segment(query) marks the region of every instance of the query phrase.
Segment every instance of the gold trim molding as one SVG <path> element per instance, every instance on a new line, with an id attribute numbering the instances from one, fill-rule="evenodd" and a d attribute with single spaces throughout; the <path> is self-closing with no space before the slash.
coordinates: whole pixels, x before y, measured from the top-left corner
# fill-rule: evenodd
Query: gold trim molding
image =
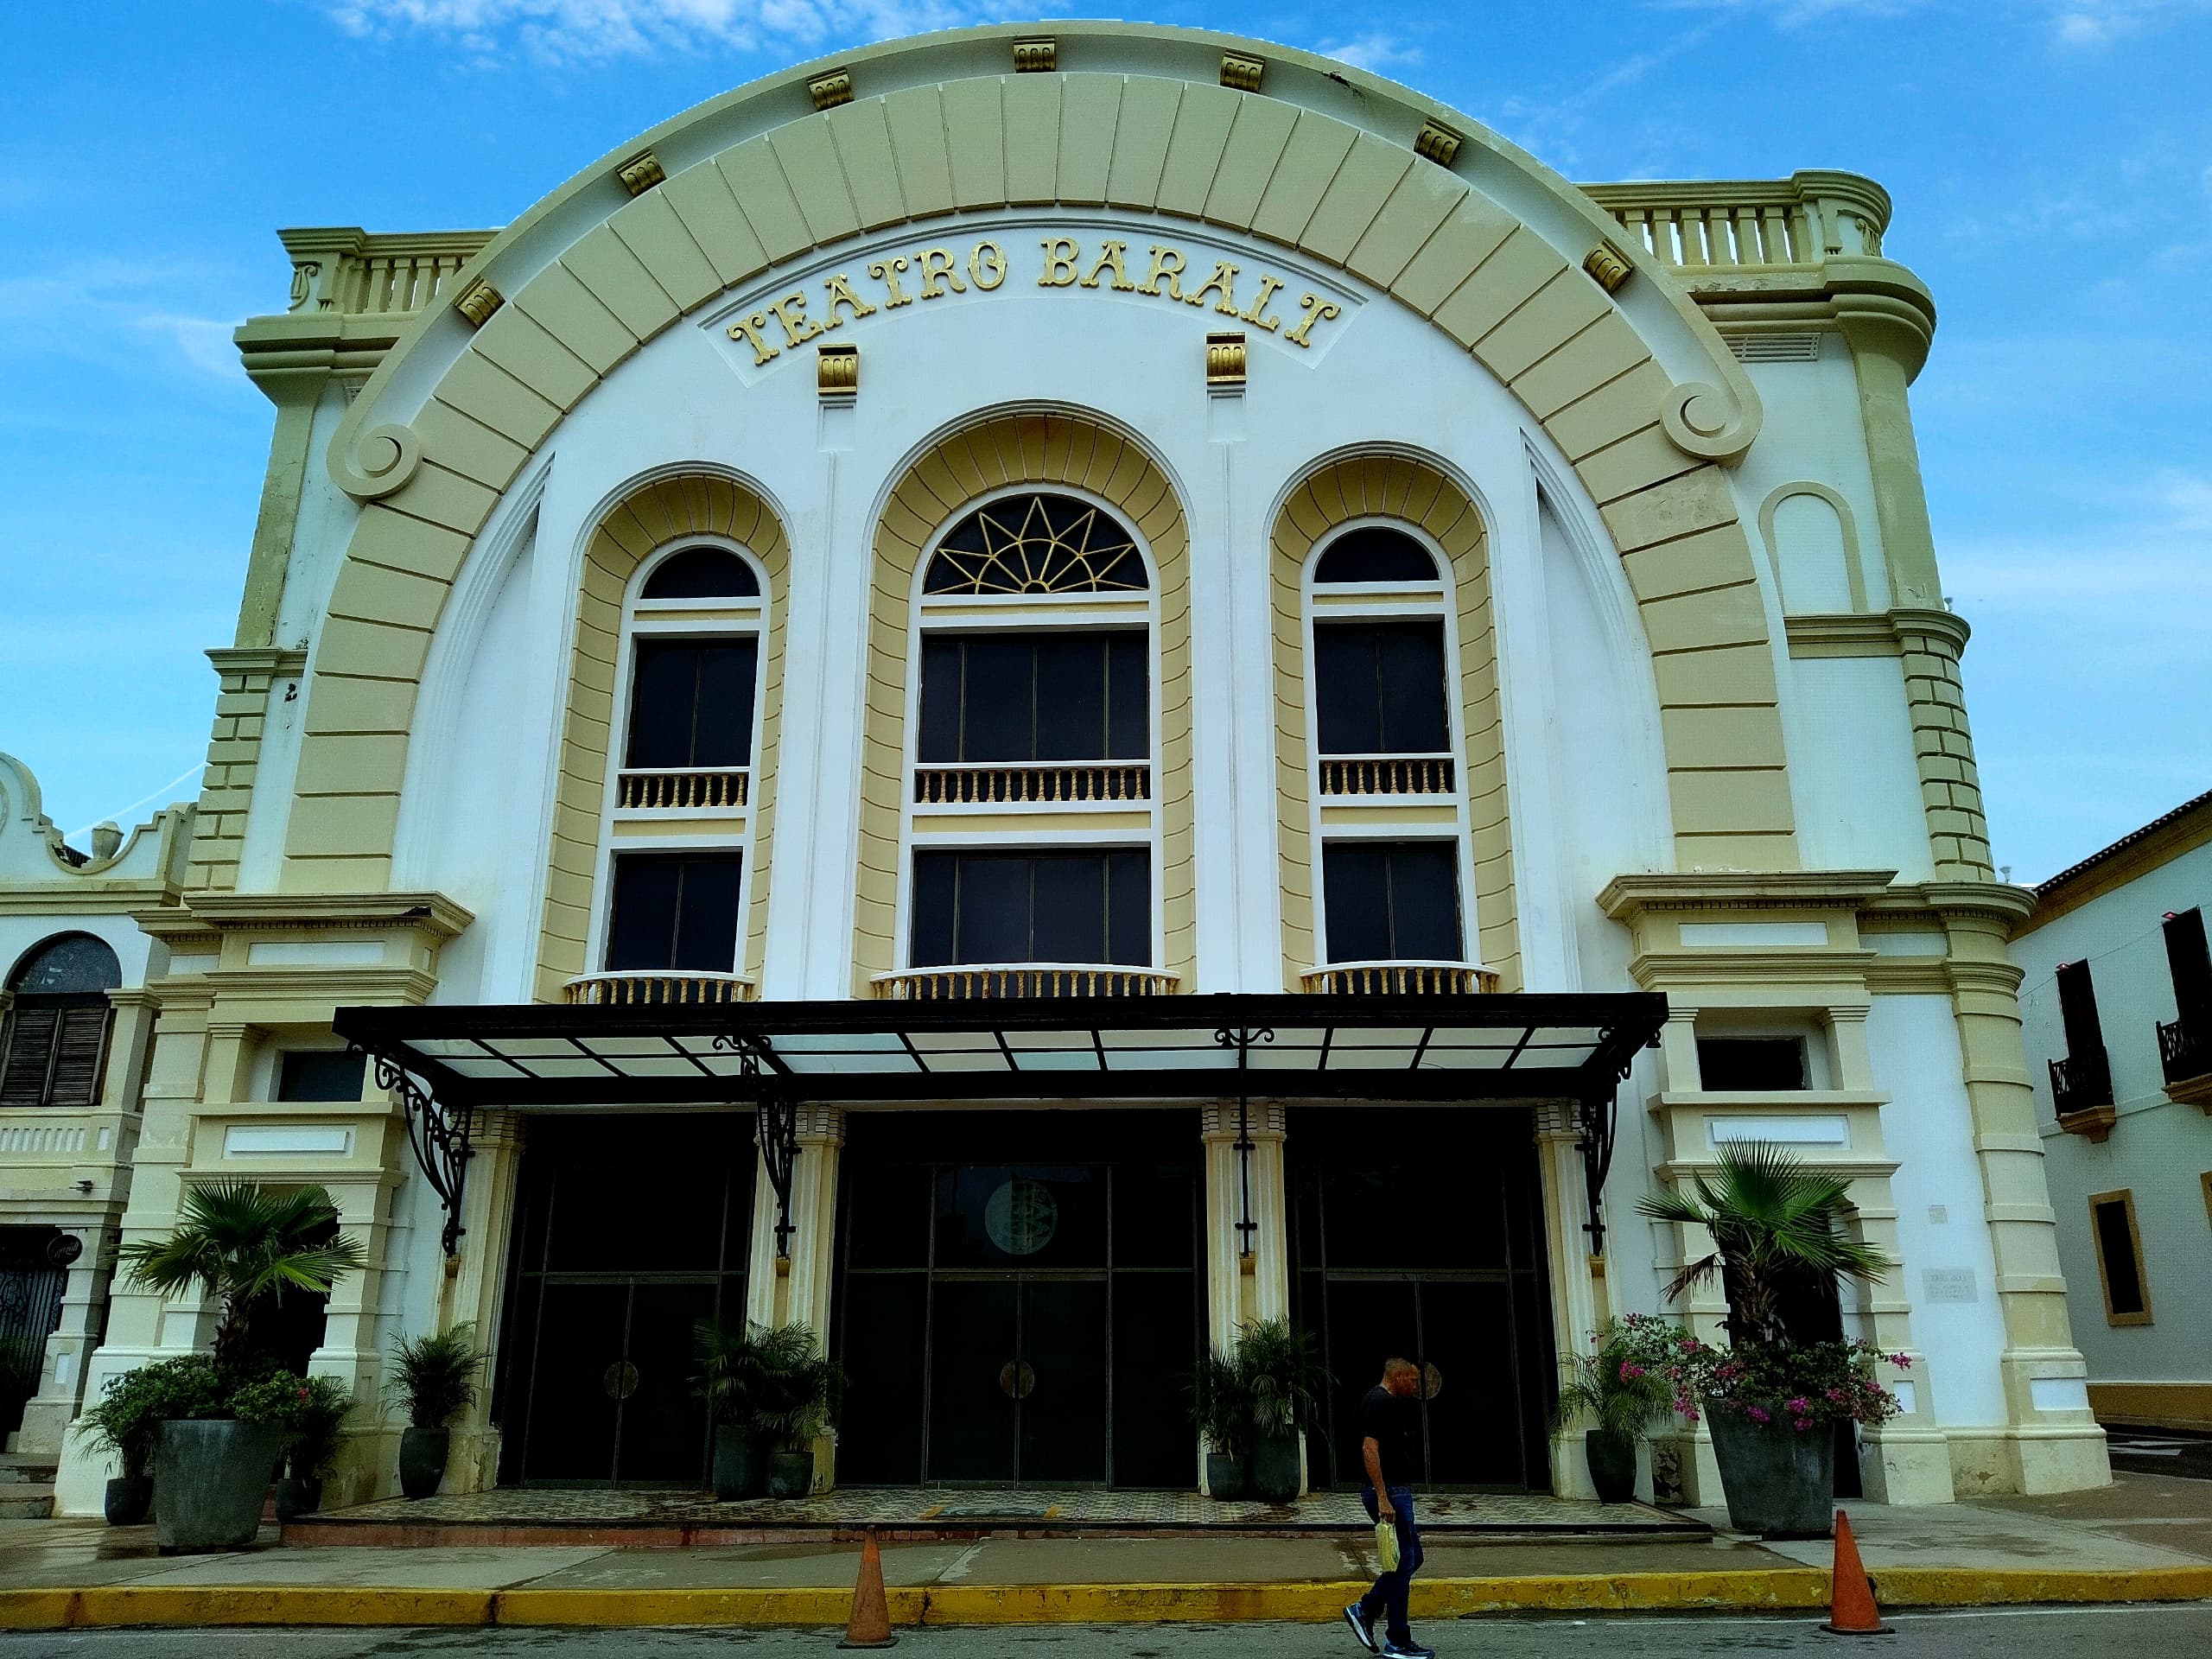
<path id="1" fill-rule="evenodd" d="M 1015 41 L 1013 48 L 1014 63 L 1016 73 L 1053 73 L 1057 68 L 1057 41 L 1050 37 Z"/>
<path id="2" fill-rule="evenodd" d="M 821 112 L 851 103 L 854 96 L 853 80 L 849 71 L 839 70 L 813 79 L 807 83 L 807 89 L 815 110 Z"/>
<path id="3" fill-rule="evenodd" d="M 1221 60 L 1220 85 L 1239 92 L 1256 93 L 1261 91 L 1266 67 L 1264 60 L 1232 54 L 1224 54 Z"/>
<path id="4" fill-rule="evenodd" d="M 627 194 L 633 198 L 665 181 L 666 174 L 656 153 L 649 148 L 618 168 L 617 177 Z"/>
<path id="5" fill-rule="evenodd" d="M 471 280 L 456 298 L 454 307 L 473 327 L 481 328 L 505 302 L 504 295 L 480 276 Z"/>
<path id="6" fill-rule="evenodd" d="M 1413 145 L 1416 154 L 1442 168 L 1450 168 L 1464 140 L 1461 135 L 1433 121 L 1424 123 Z"/>

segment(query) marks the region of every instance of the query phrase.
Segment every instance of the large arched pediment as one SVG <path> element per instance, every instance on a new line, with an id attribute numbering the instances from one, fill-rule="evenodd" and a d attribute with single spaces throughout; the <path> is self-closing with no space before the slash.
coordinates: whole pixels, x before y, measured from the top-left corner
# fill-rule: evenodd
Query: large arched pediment
<path id="1" fill-rule="evenodd" d="M 455 284 L 456 302 L 422 317 L 358 398 L 331 444 L 333 474 L 365 507 L 334 589 L 308 712 L 309 736 L 411 728 L 412 691 L 448 588 L 500 493 L 559 423 L 613 369 L 682 319 L 713 321 L 740 375 L 803 372 L 818 329 L 883 327 L 933 283 L 977 290 L 1065 286 L 1076 303 L 1087 277 L 1143 303 L 1191 305 L 1194 325 L 1230 326 L 1292 353 L 1318 353 L 1358 302 L 1409 308 L 1497 378 L 1573 463 L 1636 574 L 1654 641 L 1740 649 L 1734 702 L 1772 702 L 1771 666 L 1740 651 L 1766 642 L 1750 553 L 1719 463 L 1741 454 L 1759 423 L 1757 395 L 1709 324 L 1671 280 L 1608 238 L 1614 222 L 1590 199 L 1503 140 L 1393 86 L 1306 55 L 1206 33 L 1096 24 L 1058 26 L 1061 70 L 1012 73 L 1014 29 L 977 29 L 892 44 L 767 79 L 684 114 L 569 182 L 485 247 Z M 378 876 L 388 856 L 391 813 L 368 810 L 358 779 L 341 797 L 301 796 L 289 837 L 290 880 L 345 887 Z M 1729 826 L 1728 862 L 1795 862 L 1776 722 L 1770 823 Z M 1135 220 L 1126 238 L 1105 222 L 1002 245 L 951 223 L 957 216 L 1029 212 Z M 1704 836 L 1696 792 L 1712 779 L 1682 776 L 1676 791 L 1678 836 Z M 906 230 L 913 266 L 838 257 Z M 1223 257 L 1208 243 L 1282 249 L 1283 272 Z M 1688 713 L 1669 726 L 1670 750 L 1711 753 Z M 1236 59 L 1265 63 L 1262 92 L 1226 85 Z M 1128 242 L 1121 267 L 1095 268 L 1107 242 Z M 1674 596 L 1736 588 L 1714 607 Z M 848 78 L 849 102 L 822 83 L 831 69 Z M 1179 251 L 1183 269 L 1160 269 L 1160 247 Z"/>

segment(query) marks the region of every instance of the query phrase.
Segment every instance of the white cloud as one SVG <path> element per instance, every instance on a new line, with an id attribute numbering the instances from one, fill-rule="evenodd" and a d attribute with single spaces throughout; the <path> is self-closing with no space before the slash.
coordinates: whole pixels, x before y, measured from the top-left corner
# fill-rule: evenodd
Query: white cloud
<path id="1" fill-rule="evenodd" d="M 883 39 L 1021 14 L 1034 15 L 1033 6 L 992 4 L 992 0 L 868 0 L 834 10 L 825 0 L 323 0 L 323 9 L 337 26 L 357 37 L 380 38 L 410 33 L 444 37 L 481 61 L 496 61 L 517 51 L 541 60 L 591 61 L 721 47 L 742 49 L 771 42 L 779 50 L 830 39 Z"/>
<path id="2" fill-rule="evenodd" d="M 1657 0 L 1666 9 L 1720 10 L 1739 15 L 1766 16 L 1781 27 L 1795 28 L 1845 16 L 1879 16 L 1941 9 L 1993 18 L 2009 14 L 2045 22 L 2056 43 L 2072 49 L 2103 47 L 2113 40 L 2177 18 L 2212 10 L 2212 0 L 1982 0 L 1972 5 L 1959 0 Z"/>
<path id="3" fill-rule="evenodd" d="M 113 363 L 147 361 L 149 339 L 167 365 L 244 386 L 231 336 L 234 322 L 179 311 L 175 303 L 180 289 L 228 288 L 218 275 L 151 256 L 144 260 L 108 257 L 83 260 L 0 279 L 0 322 L 9 325 L 5 349 L 11 355 L 30 350 Z"/>
<path id="4" fill-rule="evenodd" d="M 1379 31 L 1370 31 L 1348 40 L 1325 43 L 1315 48 L 1320 54 L 1379 75 L 1421 62 L 1422 48 L 1395 35 Z"/>

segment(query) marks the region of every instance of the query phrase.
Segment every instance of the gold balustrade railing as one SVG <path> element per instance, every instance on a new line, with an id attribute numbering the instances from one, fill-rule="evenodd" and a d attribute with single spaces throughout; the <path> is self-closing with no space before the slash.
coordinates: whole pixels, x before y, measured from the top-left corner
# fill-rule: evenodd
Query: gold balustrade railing
<path id="1" fill-rule="evenodd" d="M 1332 963 L 1305 972 L 1301 976 L 1303 991 L 1309 993 L 1360 995 L 1451 995 L 1496 994 L 1499 981 L 1496 971 L 1474 964 L 1410 961 Z"/>
<path id="2" fill-rule="evenodd" d="M 753 1001 L 754 987 L 749 977 L 735 974 L 699 970 L 658 970 L 647 972 L 612 972 L 582 976 L 569 981 L 564 988 L 568 1003 L 576 1006 L 708 1005 Z"/>
<path id="3" fill-rule="evenodd" d="M 952 805 L 1140 804 L 1151 799 L 1149 764 L 1115 762 L 1054 766 L 917 766 L 914 777 L 914 802 L 923 805 Z"/>
<path id="4" fill-rule="evenodd" d="M 1179 983 L 1178 976 L 1147 969 L 1098 964 L 971 964 L 917 969 L 875 976 L 871 984 L 879 1000 L 911 1001 L 1060 997 L 1119 997 L 1173 995 Z"/>
<path id="5" fill-rule="evenodd" d="M 617 810 L 722 810 L 746 807 L 749 798 L 749 771 L 743 768 L 719 769 L 625 769 L 617 775 Z"/>
<path id="6" fill-rule="evenodd" d="M 1323 757 L 1319 762 L 1320 791 L 1324 796 L 1391 795 L 1451 795 L 1456 791 L 1456 769 L 1450 755 L 1408 756 Z"/>

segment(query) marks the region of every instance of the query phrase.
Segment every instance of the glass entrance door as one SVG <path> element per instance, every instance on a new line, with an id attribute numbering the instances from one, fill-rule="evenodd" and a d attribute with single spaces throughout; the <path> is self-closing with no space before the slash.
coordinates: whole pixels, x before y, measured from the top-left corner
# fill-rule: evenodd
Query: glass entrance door
<path id="1" fill-rule="evenodd" d="M 1196 1133 L 1174 1138 L 1173 1159 L 1154 1155 L 1160 1113 L 976 1113 L 851 1118 L 842 1175 L 842 1273 L 835 1333 L 846 1381 L 839 1477 L 848 1484 L 1185 1484 L 1194 1474 L 1194 1443 L 1180 1393 L 1198 1347 Z M 937 1161 L 988 1147 L 1000 1161 Z"/>
<path id="2" fill-rule="evenodd" d="M 742 1319 L 755 1156 L 745 1120 L 671 1116 L 537 1121 L 524 1158 L 498 1402 L 504 1438 L 501 1479 L 536 1484 L 699 1486 L 706 1478 L 709 1425 L 693 1391 L 695 1326 L 702 1319 Z"/>
<path id="3" fill-rule="evenodd" d="M 1422 1370 L 1423 1484 L 1439 1487 L 1524 1491 L 1549 1486 L 1546 1421 L 1554 1389 L 1535 1147 L 1527 1113 L 1491 1109 L 1307 1109 L 1293 1114 L 1287 1142 L 1297 1214 L 1294 1287 L 1296 1319 L 1319 1338 L 1334 1386 L 1307 1450 L 1315 1483 L 1355 1487 L 1363 1482 L 1357 1426 L 1359 1402 L 1391 1357 L 1408 1359 Z"/>

